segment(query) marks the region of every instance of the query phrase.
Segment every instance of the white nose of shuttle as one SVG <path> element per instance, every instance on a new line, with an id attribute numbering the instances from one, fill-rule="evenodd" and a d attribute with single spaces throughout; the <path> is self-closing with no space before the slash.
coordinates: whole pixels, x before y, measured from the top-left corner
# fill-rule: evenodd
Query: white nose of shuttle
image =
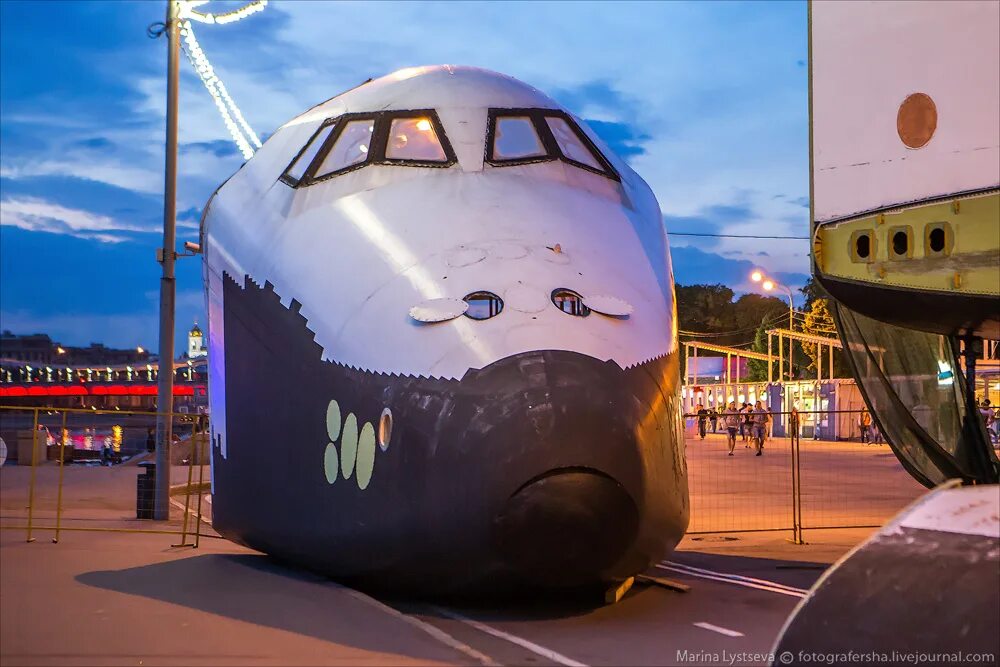
<path id="1" fill-rule="evenodd" d="M 369 371 L 452 378 L 520 352 L 539 350 L 565 350 L 615 362 L 624 368 L 668 353 L 672 309 L 653 264 L 667 262 L 666 256 L 649 256 L 641 238 L 643 226 L 662 225 L 659 219 L 649 220 L 621 204 L 620 199 L 545 177 L 511 176 L 503 168 L 471 174 L 430 174 L 368 190 L 296 211 L 282 240 L 297 259 L 283 267 L 301 295 L 302 311 L 329 359 Z M 433 324 L 416 323 L 408 314 L 414 306 L 431 299 L 460 299 L 484 290 L 503 300 L 502 310 L 485 320 L 476 320 L 464 315 Z M 552 293 L 565 288 L 582 295 L 611 295 L 635 307 L 627 318 L 608 317 L 594 312 L 583 318 L 562 312 L 553 302 Z M 337 292 L 336 304 L 330 301 L 331 290 Z M 612 182 L 592 174 L 585 177 Z"/>

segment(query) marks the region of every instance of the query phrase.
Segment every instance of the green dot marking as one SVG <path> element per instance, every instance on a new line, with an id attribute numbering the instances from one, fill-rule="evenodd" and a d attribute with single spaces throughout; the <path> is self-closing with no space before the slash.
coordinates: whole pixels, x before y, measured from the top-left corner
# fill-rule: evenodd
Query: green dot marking
<path id="1" fill-rule="evenodd" d="M 360 433 L 357 450 L 357 460 L 356 464 L 357 480 L 357 484 L 362 491 L 367 488 L 370 482 L 372 477 L 375 458 L 376 440 L 374 426 L 370 423 L 366 422 L 363 426 Z"/>
<path id="2" fill-rule="evenodd" d="M 344 421 L 343 432 L 341 440 L 341 449 L 340 453 L 341 459 L 341 471 L 345 479 L 350 479 L 354 469 L 356 461 L 358 442 L 358 428 L 356 416 L 351 412 Z"/>
<path id="3" fill-rule="evenodd" d="M 338 437 L 340 433 L 341 423 L 341 414 L 339 406 L 336 400 L 331 400 L 328 406 L 326 414 L 326 425 L 329 439 L 334 442 Z"/>
<path id="4" fill-rule="evenodd" d="M 334 442 L 327 443 L 324 455 L 324 470 L 327 482 L 332 485 L 336 480 L 338 475 L 338 453 Z"/>

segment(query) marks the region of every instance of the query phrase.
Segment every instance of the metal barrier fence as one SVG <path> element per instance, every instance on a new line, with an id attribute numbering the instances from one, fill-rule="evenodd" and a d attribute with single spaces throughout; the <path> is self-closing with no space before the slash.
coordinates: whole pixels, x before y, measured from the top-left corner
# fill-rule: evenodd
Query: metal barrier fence
<path id="1" fill-rule="evenodd" d="M 0 469 L 3 492 L 0 498 L 0 529 L 25 531 L 26 541 L 34 541 L 38 532 L 52 532 L 52 542 L 58 542 L 62 531 L 82 531 L 161 534 L 181 537 L 177 546 L 198 546 L 202 537 L 218 537 L 211 529 L 209 513 L 209 450 L 206 418 L 202 415 L 170 413 L 175 436 L 170 448 L 171 516 L 167 522 L 152 522 L 152 503 L 156 471 L 154 463 L 156 413 L 115 410 L 36 408 L 0 406 L 0 435 L 7 447 L 7 461 Z"/>
<path id="2" fill-rule="evenodd" d="M 800 429 L 788 429 L 789 436 L 777 437 L 770 434 L 770 426 L 776 423 L 788 424 L 793 415 L 789 412 L 774 412 L 771 417 L 761 456 L 757 457 L 752 428 L 741 414 L 733 455 L 729 456 L 724 416 L 718 415 L 713 433 L 711 417 L 705 416 L 705 436 L 701 436 L 698 414 L 686 414 L 686 450 L 691 508 L 690 534 L 771 531 L 790 531 L 795 543 L 802 543 L 804 530 L 879 527 L 927 490 L 907 473 L 873 427 L 867 429 L 865 441 L 860 437 L 833 441 L 799 437 Z M 814 411 L 815 420 L 837 419 L 859 425 L 863 410 L 845 411 Z M 863 430 L 856 426 L 851 432 L 858 435 Z M 807 413 L 796 413 L 800 419 Z"/>
<path id="3" fill-rule="evenodd" d="M 171 445 L 171 520 L 153 523 L 137 518 L 143 508 L 143 465 L 150 462 L 157 414 L 152 412 L 0 407 L 0 435 L 8 445 L 8 463 L 0 468 L 3 492 L 0 498 L 0 529 L 24 530 L 30 542 L 39 531 L 52 531 L 57 542 L 62 531 L 96 531 L 150 533 L 181 536 L 180 543 L 197 547 L 201 537 L 218 537 L 212 530 L 207 423 L 202 415 L 171 414 L 178 439 Z M 858 439 L 832 441 L 768 436 L 758 457 L 750 428 L 738 429 L 733 455 L 729 457 L 724 419 L 718 417 L 714 431 L 707 416 L 704 440 L 698 431 L 698 414 L 685 415 L 688 424 L 686 448 L 691 509 L 690 534 L 768 531 L 790 531 L 795 542 L 802 542 L 804 530 L 879 526 L 926 490 L 906 473 L 886 445 L 861 443 Z M 858 420 L 861 411 L 826 411 L 816 417 Z"/>

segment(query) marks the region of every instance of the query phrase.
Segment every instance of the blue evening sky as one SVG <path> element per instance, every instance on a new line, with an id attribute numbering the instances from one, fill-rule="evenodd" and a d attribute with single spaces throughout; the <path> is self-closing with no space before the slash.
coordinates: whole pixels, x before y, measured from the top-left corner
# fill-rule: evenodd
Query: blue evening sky
<path id="1" fill-rule="evenodd" d="M 275 1 L 260 13 L 232 25 L 195 25 L 200 43 L 251 125 L 262 138 L 296 114 L 368 78 L 413 65 L 445 63 L 476 65 L 504 72 L 540 88 L 584 118 L 647 180 L 658 197 L 669 232 L 805 236 L 808 225 L 806 3 L 648 2 L 333 3 Z M 161 240 L 166 42 L 146 37 L 146 26 L 163 19 L 166 2 L 25 2 L 2 0 L 0 14 L 0 327 L 19 333 L 47 332 L 62 343 L 156 347 L 159 268 L 153 255 Z M 212 102 L 186 60 L 182 60 L 177 244 L 196 239 L 200 210 L 213 190 L 243 163 Z M 809 272 L 807 241 L 671 237 L 677 282 L 722 282 L 741 292 L 753 289 L 746 276 L 757 265 L 797 288 Z M 185 259 L 177 267 L 178 337 L 194 320 L 205 322 L 200 260 Z M 226 12 L 242 2 L 212 2 L 201 9 Z"/>

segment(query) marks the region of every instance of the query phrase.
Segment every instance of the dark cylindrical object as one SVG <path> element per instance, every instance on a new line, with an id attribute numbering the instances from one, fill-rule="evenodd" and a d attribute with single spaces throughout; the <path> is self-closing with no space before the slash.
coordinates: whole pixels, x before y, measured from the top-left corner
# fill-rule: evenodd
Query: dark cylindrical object
<path id="1" fill-rule="evenodd" d="M 159 347 L 157 409 L 157 436 L 156 463 L 161 466 L 160 482 L 156 492 L 156 518 L 163 521 L 169 518 L 170 447 L 172 442 L 173 410 L 173 379 L 175 295 L 176 195 L 178 125 L 179 52 L 181 21 L 177 14 L 181 3 L 171 0 L 168 4 L 166 32 L 169 41 L 168 65 L 164 208 L 164 229 L 161 262 Z"/>
<path id="2" fill-rule="evenodd" d="M 143 470 L 143 474 L 137 477 L 137 492 L 136 513 L 137 519 L 154 519 L 154 514 L 156 487 L 156 464 L 148 462 L 138 464 Z"/>

